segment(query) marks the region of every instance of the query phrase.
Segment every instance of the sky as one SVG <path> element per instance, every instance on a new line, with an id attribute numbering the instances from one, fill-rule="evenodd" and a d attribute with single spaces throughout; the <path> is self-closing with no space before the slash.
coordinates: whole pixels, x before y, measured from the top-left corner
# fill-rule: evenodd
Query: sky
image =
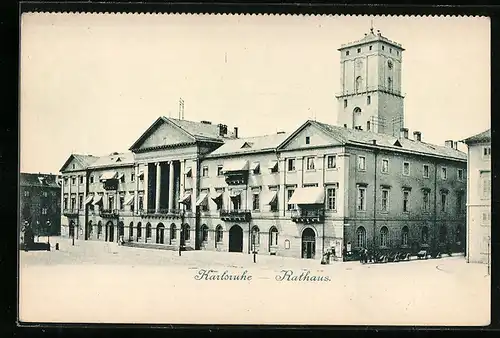
<path id="1" fill-rule="evenodd" d="M 126 151 L 159 116 L 178 117 L 179 97 L 185 101 L 184 119 L 196 121 L 205 120 L 238 127 L 240 138 L 293 130 L 310 118 L 335 125 L 337 120 L 337 102 L 334 94 L 340 90 L 340 45 L 363 37 L 369 30 L 371 24 L 386 37 L 403 45 L 402 88 L 405 98 L 405 124 L 410 132 L 421 130 L 423 141 L 441 145 L 448 139 L 459 140 L 490 128 L 490 23 L 488 18 L 468 17 L 271 16 L 213 15 L 24 13 L 21 20 L 20 167 L 21 172 L 57 173 L 71 153 L 100 155 Z"/>

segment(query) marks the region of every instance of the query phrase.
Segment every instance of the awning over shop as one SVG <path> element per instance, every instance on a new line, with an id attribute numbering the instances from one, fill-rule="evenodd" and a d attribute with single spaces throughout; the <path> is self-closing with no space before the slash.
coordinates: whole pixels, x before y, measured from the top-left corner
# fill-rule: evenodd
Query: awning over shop
<path id="1" fill-rule="evenodd" d="M 269 162 L 268 167 L 269 170 L 277 170 L 278 162 L 279 161 L 273 160 Z"/>
<path id="2" fill-rule="evenodd" d="M 125 205 L 129 205 L 133 204 L 134 200 L 134 195 L 130 195 L 132 196 L 129 196 L 125 202 Z"/>
<path id="3" fill-rule="evenodd" d="M 211 197 L 213 201 L 216 201 L 220 199 L 221 197 L 222 199 L 223 192 L 217 192 L 216 195 Z"/>
<path id="4" fill-rule="evenodd" d="M 115 171 L 109 171 L 104 173 L 100 176 L 100 180 L 103 181 L 114 179 L 117 177 L 117 172 Z"/>
<path id="5" fill-rule="evenodd" d="M 95 205 L 100 204 L 98 203 L 102 203 L 102 195 L 96 195 L 93 200 L 92 204 Z"/>
<path id="6" fill-rule="evenodd" d="M 249 167 L 249 164 L 247 160 L 235 160 L 233 161 L 229 161 L 224 163 L 223 167 L 223 171 L 224 173 L 235 172 L 248 171 Z"/>
<path id="7" fill-rule="evenodd" d="M 144 175 L 144 171 L 140 171 L 138 175 L 139 177 L 143 177 Z"/>
<path id="8" fill-rule="evenodd" d="M 263 200 L 266 205 L 270 205 L 276 202 L 277 198 L 277 191 L 270 191 L 264 196 L 264 200 Z"/>
<path id="9" fill-rule="evenodd" d="M 87 196 L 87 199 L 86 199 L 84 204 L 86 205 L 90 203 L 94 198 L 94 196 L 92 195 Z"/>
<path id="10" fill-rule="evenodd" d="M 324 204 L 324 189 L 321 187 L 304 187 L 302 188 L 297 188 L 288 202 L 288 204 L 308 205 L 313 204 Z"/>
<path id="11" fill-rule="evenodd" d="M 189 204 L 191 200 L 191 194 L 190 192 L 186 192 L 186 194 L 185 192 L 179 200 L 179 203 L 184 204 Z"/>
<path id="12" fill-rule="evenodd" d="M 201 193 L 196 202 L 196 206 L 205 205 L 207 204 L 208 200 L 208 193 Z"/>
<path id="13" fill-rule="evenodd" d="M 231 199 L 240 197 L 240 196 L 242 192 L 241 190 L 232 190 L 230 194 L 230 197 Z"/>
<path id="14" fill-rule="evenodd" d="M 192 174 L 192 169 L 193 168 L 189 167 L 185 169 L 185 175 L 187 176 L 191 176 Z"/>
<path id="15" fill-rule="evenodd" d="M 253 162 L 250 167 L 250 170 L 253 172 L 255 172 L 259 170 L 260 168 L 260 163 L 258 162 Z"/>
<path id="16" fill-rule="evenodd" d="M 119 175 L 118 173 L 117 179 L 120 180 L 125 176 L 123 175 L 125 174 L 121 173 Z"/>

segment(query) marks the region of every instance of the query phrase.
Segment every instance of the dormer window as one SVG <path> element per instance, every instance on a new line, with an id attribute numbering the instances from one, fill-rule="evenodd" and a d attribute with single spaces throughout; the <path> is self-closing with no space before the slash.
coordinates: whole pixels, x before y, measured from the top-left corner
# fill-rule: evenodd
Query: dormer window
<path id="1" fill-rule="evenodd" d="M 310 137 L 308 136 L 306 136 L 305 141 L 306 144 L 310 144 Z"/>
<path id="2" fill-rule="evenodd" d="M 361 52 L 361 48 L 358 48 L 357 51 L 359 54 Z"/>
<path id="3" fill-rule="evenodd" d="M 349 56 L 349 51 L 346 51 L 346 56 Z"/>

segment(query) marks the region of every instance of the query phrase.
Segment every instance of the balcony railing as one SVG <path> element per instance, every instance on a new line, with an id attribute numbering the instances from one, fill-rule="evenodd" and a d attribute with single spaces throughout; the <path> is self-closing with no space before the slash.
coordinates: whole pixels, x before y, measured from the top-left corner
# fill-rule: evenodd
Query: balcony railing
<path id="1" fill-rule="evenodd" d="M 139 215 L 144 216 L 142 217 L 167 218 L 180 218 L 181 216 L 182 210 L 174 209 L 159 209 L 158 211 L 155 209 L 148 209 L 146 210 L 139 210 Z"/>
<path id="2" fill-rule="evenodd" d="M 317 209 L 307 210 L 301 209 L 303 210 L 292 210 L 292 216 L 291 214 L 292 221 L 296 222 L 297 223 L 322 223 L 324 220 L 324 209 Z"/>
<path id="3" fill-rule="evenodd" d="M 109 218 L 118 217 L 119 213 L 119 210 L 115 209 L 102 209 L 99 211 L 99 215 L 104 218 Z"/>
<path id="4" fill-rule="evenodd" d="M 63 211 L 63 215 L 68 216 L 77 216 L 79 214 L 79 210 L 75 208 L 73 209 L 64 209 Z"/>
<path id="5" fill-rule="evenodd" d="M 221 220 L 226 221 L 249 221 L 251 218 L 251 211 L 249 210 L 245 210 L 240 209 L 236 210 L 220 210 L 220 216 Z"/>

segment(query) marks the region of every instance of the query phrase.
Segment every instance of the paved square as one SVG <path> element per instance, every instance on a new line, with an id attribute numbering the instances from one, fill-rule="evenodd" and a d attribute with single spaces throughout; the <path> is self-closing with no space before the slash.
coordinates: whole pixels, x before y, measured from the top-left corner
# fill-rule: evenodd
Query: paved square
<path id="1" fill-rule="evenodd" d="M 73 247 L 68 239 L 51 238 L 51 243 L 60 242 L 60 250 L 48 252 L 20 252 L 20 321 L 51 322 L 161 323 L 236 324 L 304 324 L 340 325 L 488 325 L 490 320 L 490 279 L 485 265 L 467 264 L 463 257 L 449 257 L 440 259 L 369 265 L 363 265 L 357 262 L 335 262 L 326 266 L 316 261 L 258 255 L 257 263 L 253 263 L 252 255 L 197 251 L 183 252 L 181 257 L 173 251 L 121 247 L 113 243 L 76 241 Z M 208 275 L 241 275 L 246 269 L 245 276 L 251 276 L 252 280 L 196 280 L 202 269 L 214 271 Z M 288 269 L 294 277 L 276 280 Z M 302 275 L 302 281 L 296 279 L 308 270 L 309 275 Z"/>

